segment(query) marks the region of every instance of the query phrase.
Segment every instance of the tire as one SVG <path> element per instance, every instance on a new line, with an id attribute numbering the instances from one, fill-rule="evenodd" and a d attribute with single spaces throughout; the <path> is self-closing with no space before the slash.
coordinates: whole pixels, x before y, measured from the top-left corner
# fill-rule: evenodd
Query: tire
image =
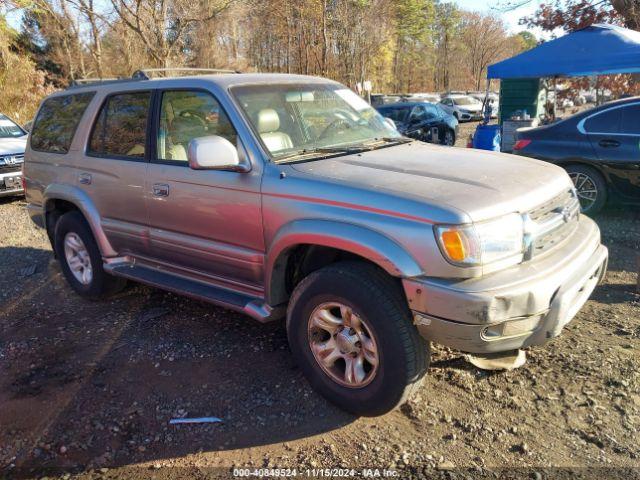
<path id="1" fill-rule="evenodd" d="M 608 194 L 606 182 L 603 177 L 598 171 L 591 167 L 583 165 L 570 165 L 565 168 L 572 180 L 577 191 L 581 206 L 582 213 L 592 216 L 596 214 L 602 209 L 606 202 Z"/>
<path id="2" fill-rule="evenodd" d="M 400 287 L 392 278 L 375 266 L 360 262 L 342 262 L 330 265 L 312 273 L 301 281 L 293 292 L 287 314 L 287 334 L 293 357 L 314 389 L 337 406 L 356 415 L 375 416 L 386 413 L 403 403 L 416 391 L 429 365 L 430 345 L 421 338 L 411 320 L 411 315 Z M 377 367 L 368 361 L 373 355 L 363 353 L 362 369 L 352 371 L 367 375 L 361 380 L 355 372 L 351 384 L 346 373 L 347 356 L 353 356 L 352 364 L 358 364 L 360 353 L 351 352 L 333 363 L 333 367 L 322 366 L 313 350 L 329 344 L 338 345 L 342 348 L 331 351 L 341 355 L 350 348 L 366 351 L 377 351 Z M 342 312 L 352 311 L 349 324 L 354 328 L 341 330 L 332 337 L 328 332 L 317 328 L 312 318 L 324 318 L 328 308 L 330 318 L 349 317 Z M 353 335 L 358 341 L 349 343 L 340 335 Z M 356 335 L 352 332 L 359 322 L 361 328 Z M 324 338 L 315 338 L 319 332 Z"/>
<path id="3" fill-rule="evenodd" d="M 63 273 L 70 286 L 81 296 L 91 299 L 99 299 L 122 290 L 126 284 L 127 280 L 109 275 L 104 271 L 102 257 L 89 226 L 80 212 L 72 211 L 61 216 L 56 223 L 55 228 L 54 241 L 55 251 Z M 67 252 L 71 252 L 76 264 L 81 263 L 82 267 L 72 269 Z M 73 270 L 77 272 L 82 278 L 81 280 Z M 83 258 L 81 262 L 77 262 L 79 258 Z"/>
<path id="4" fill-rule="evenodd" d="M 456 140 L 455 136 L 455 132 L 451 129 L 446 129 L 444 137 L 441 142 L 442 145 L 450 146 L 454 146 Z M 449 138 L 447 137 L 450 136 Z"/>

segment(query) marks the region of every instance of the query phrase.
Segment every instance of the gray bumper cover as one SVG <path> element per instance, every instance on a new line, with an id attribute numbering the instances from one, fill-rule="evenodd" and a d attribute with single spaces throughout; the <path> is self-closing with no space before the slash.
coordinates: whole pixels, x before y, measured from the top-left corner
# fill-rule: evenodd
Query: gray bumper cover
<path id="1" fill-rule="evenodd" d="M 592 220 L 583 216 L 575 233 L 554 251 L 538 259 L 478 279 L 458 280 L 425 278 L 404 280 L 403 284 L 418 329 L 424 338 L 462 351 L 478 353 L 499 352 L 543 343 L 559 334 L 563 327 L 576 315 L 606 272 L 608 253 L 606 247 L 600 244 L 599 230 Z"/>

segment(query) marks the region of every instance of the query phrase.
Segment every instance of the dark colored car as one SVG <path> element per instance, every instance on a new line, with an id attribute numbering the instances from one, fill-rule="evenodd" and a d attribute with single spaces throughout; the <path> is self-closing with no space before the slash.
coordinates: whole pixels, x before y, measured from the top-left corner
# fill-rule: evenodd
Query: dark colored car
<path id="1" fill-rule="evenodd" d="M 640 96 L 627 99 L 614 101 L 580 113 L 553 124 L 519 131 L 513 153 L 552 162 L 565 168 L 571 177 L 576 188 L 583 212 L 590 214 L 596 214 L 609 199 L 625 204 L 640 205 Z"/>
<path id="2" fill-rule="evenodd" d="M 376 109 L 385 117 L 394 121 L 400 133 L 404 135 L 418 140 L 452 146 L 455 144 L 458 130 L 458 122 L 455 117 L 449 114 L 437 105 L 426 102 L 405 102 L 380 107 Z"/>

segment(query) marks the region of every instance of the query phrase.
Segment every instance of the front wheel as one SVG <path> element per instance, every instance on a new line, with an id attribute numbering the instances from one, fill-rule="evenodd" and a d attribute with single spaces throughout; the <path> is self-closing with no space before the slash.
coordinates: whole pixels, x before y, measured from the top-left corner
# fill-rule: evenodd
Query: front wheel
<path id="1" fill-rule="evenodd" d="M 310 274 L 296 288 L 292 296 L 287 317 L 288 338 L 293 355 L 312 386 L 327 399 L 344 409 L 357 415 L 372 416 L 384 414 L 404 402 L 420 383 L 429 363 L 429 346 L 419 335 L 411 321 L 411 315 L 399 285 L 385 273 L 373 265 L 356 262 L 345 262 L 328 266 Z"/>
<path id="2" fill-rule="evenodd" d="M 454 131 L 450 129 L 446 129 L 444 136 L 442 140 L 442 144 L 448 146 L 454 146 L 455 144 L 455 135 Z"/>

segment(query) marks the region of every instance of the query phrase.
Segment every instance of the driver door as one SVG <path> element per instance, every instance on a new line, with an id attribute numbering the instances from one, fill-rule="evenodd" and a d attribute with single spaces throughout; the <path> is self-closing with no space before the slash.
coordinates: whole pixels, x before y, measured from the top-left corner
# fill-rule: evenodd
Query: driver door
<path id="1" fill-rule="evenodd" d="M 210 92 L 201 90 L 165 90 L 157 92 L 155 102 L 155 151 L 149 164 L 146 186 L 148 198 L 151 258 L 154 262 L 164 265 L 168 269 L 194 276 L 200 276 L 223 285 L 246 286 L 249 290 L 258 289 L 263 279 L 264 238 L 262 227 L 260 189 L 260 172 L 253 170 L 246 173 L 216 170 L 194 170 L 189 167 L 187 157 L 190 139 L 214 135 L 221 136 L 237 146 L 241 157 L 244 151 L 235 130 L 223 108 Z"/>

